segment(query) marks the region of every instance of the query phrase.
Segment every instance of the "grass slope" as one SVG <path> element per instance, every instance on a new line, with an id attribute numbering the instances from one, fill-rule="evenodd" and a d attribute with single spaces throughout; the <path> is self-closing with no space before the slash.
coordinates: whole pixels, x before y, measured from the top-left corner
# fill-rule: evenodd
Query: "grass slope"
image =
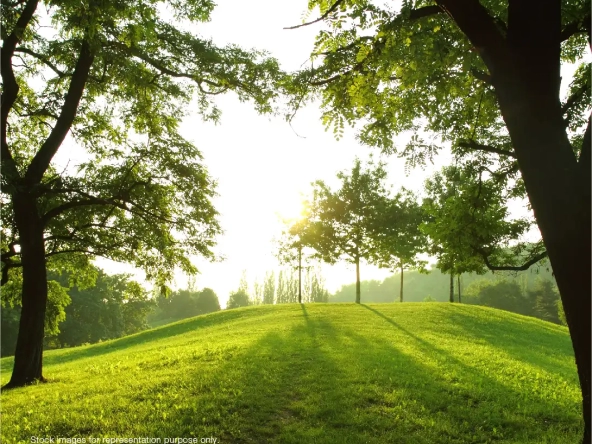
<path id="1" fill-rule="evenodd" d="M 337 304 L 264 306 L 225 311 L 190 319 L 124 338 L 90 346 L 47 352 L 44 373 L 52 382 L 1 393 L 2 443 L 31 442 L 31 436 L 44 437 L 100 437 L 216 437 L 218 443 L 488 443 L 575 443 L 581 441 L 581 400 L 568 329 L 542 321 L 484 307 L 434 303 L 408 303 L 371 305 Z M 1 359 L 2 384 L 9 380 L 12 359 Z"/>

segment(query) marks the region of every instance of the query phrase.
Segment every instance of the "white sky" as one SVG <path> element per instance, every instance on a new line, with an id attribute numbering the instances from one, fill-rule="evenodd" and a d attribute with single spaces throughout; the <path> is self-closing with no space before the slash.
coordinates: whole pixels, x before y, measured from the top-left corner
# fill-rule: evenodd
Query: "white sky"
<path id="1" fill-rule="evenodd" d="M 199 147 L 210 173 L 218 182 L 219 197 L 214 200 L 224 232 L 219 238 L 216 252 L 226 258 L 223 262 L 212 263 L 196 258 L 194 262 L 200 270 L 195 282 L 198 288 L 211 287 L 216 293 L 224 306 L 231 291 L 237 289 L 243 269 L 251 285 L 255 278 L 262 279 L 266 271 L 279 270 L 273 239 L 279 237 L 282 227 L 279 217 L 292 217 L 298 213 L 301 194 L 307 194 L 313 181 L 320 179 L 331 183 L 339 170 L 351 169 L 355 156 L 366 160 L 370 154 L 387 161 L 390 182 L 395 190 L 402 186 L 419 190 L 425 179 L 450 161 L 450 153 L 444 153 L 437 159 L 437 165 L 424 171 L 416 170 L 408 177 L 404 175 L 404 161 L 393 157 L 381 157 L 378 150 L 359 145 L 355 140 L 353 130 L 348 130 L 340 141 L 336 141 L 332 133 L 324 131 L 317 106 L 301 109 L 290 126 L 282 117 L 259 116 L 249 103 L 241 103 L 231 94 L 218 98 L 217 103 L 223 112 L 219 125 L 203 122 L 197 117 L 186 119 L 180 132 Z M 222 0 L 214 11 L 211 22 L 196 30 L 201 36 L 211 37 L 217 45 L 235 43 L 246 49 L 264 49 L 279 60 L 284 71 L 296 70 L 307 60 L 320 25 L 288 30 L 282 28 L 300 23 L 307 6 L 307 1 L 278 2 L 267 0 L 244 2 Z M 322 267 L 328 290 L 333 292 L 341 286 L 355 281 L 355 267 L 345 264 Z M 361 279 L 383 279 L 391 273 L 369 265 L 362 265 Z M 109 272 L 133 271 L 131 267 L 99 260 L 97 264 Z M 186 287 L 188 277 L 178 274 L 173 287 Z M 407 137 L 399 139 L 404 143 Z"/>
<path id="2" fill-rule="evenodd" d="M 204 123 L 197 117 L 185 119 L 181 133 L 199 147 L 210 173 L 218 182 L 219 197 L 215 200 L 224 234 L 219 237 L 216 252 L 226 258 L 224 262 L 210 263 L 198 258 L 194 261 L 201 273 L 196 278 L 196 286 L 213 288 L 224 307 L 230 292 L 238 287 L 242 270 L 246 270 L 249 282 L 278 267 L 272 240 L 280 234 L 282 227 L 278 215 L 293 216 L 299 211 L 300 194 L 309 192 L 311 182 L 318 179 L 331 182 L 337 172 L 351 167 L 356 156 L 365 159 L 372 153 L 378 158 L 378 150 L 358 145 L 352 131 L 346 131 L 344 139 L 336 141 L 331 133 L 326 133 L 320 121 L 320 111 L 313 105 L 299 112 L 290 127 L 283 119 L 257 115 L 250 104 L 241 104 L 230 94 L 217 100 L 222 112 L 221 124 Z M 280 2 L 269 0 L 243 2 L 220 0 L 210 22 L 195 30 L 202 36 L 211 37 L 218 46 L 233 42 L 245 48 L 265 49 L 278 59 L 285 70 L 296 70 L 306 61 L 313 46 L 314 37 L 320 24 L 293 30 L 285 30 L 281 28 L 301 23 L 307 4 L 306 0 Z M 438 157 L 435 164 L 424 171 L 417 169 L 409 176 L 404 175 L 404 160 L 393 157 L 383 158 L 388 164 L 389 179 L 395 190 L 402 186 L 419 191 L 425 179 L 452 160 L 447 150 Z M 328 290 L 334 293 L 341 285 L 355 282 L 354 266 L 342 265 L 322 267 Z M 384 279 L 390 272 L 365 264 L 361 269 L 361 279 Z M 130 267 L 101 260 L 97 264 L 109 272 L 133 271 Z M 187 286 L 187 277 L 179 274 L 172 287 L 178 288 Z M 403 144 L 407 137 L 401 136 L 398 140 Z M 140 280 L 143 273 L 135 272 Z"/>

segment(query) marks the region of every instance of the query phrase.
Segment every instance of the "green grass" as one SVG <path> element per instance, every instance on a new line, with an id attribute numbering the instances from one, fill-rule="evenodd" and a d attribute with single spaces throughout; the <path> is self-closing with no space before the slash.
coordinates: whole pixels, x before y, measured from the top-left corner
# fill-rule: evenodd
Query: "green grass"
<path id="1" fill-rule="evenodd" d="M 581 399 L 568 329 L 535 319 L 483 307 L 443 303 L 406 303 L 373 305 L 331 304 L 265 306 L 219 312 L 171 324 L 124 338 L 90 346 L 46 352 L 44 374 L 51 382 L 1 393 L 2 443 L 31 442 L 31 437 L 216 437 L 219 443 L 521 443 L 574 443 L 582 441 Z M 1 359 L 2 384 L 9 380 L 12 359 Z"/>

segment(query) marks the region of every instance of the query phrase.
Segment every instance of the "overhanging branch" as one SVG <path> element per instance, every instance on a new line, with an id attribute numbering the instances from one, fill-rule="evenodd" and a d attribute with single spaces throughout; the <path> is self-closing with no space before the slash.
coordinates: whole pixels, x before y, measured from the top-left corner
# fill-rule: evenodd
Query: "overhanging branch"
<path id="1" fill-rule="evenodd" d="M 591 14 L 587 14 L 584 18 L 569 23 L 565 26 L 561 32 L 560 37 L 561 42 L 568 40 L 572 36 L 576 34 L 583 33 L 590 33 Z"/>
<path id="2" fill-rule="evenodd" d="M 473 141 L 463 141 L 457 143 L 458 146 L 466 148 L 493 153 L 497 154 L 511 157 L 516 158 L 515 152 L 506 150 L 499 148 L 487 145 L 480 144 Z"/>
<path id="3" fill-rule="evenodd" d="M 282 29 L 286 29 L 289 30 L 311 25 L 319 22 L 325 19 L 333 12 L 338 8 L 340 4 L 341 4 L 346 0 L 337 0 L 322 16 L 310 22 L 305 23 L 300 25 L 297 25 L 289 27 L 285 27 Z"/>
<path id="4" fill-rule="evenodd" d="M 49 60 L 41 54 L 38 53 L 28 48 L 25 47 L 15 48 L 15 52 L 21 52 L 32 56 L 40 61 L 54 71 L 58 76 L 63 77 L 67 76 L 68 74 L 62 71 L 55 65 Z"/>
<path id="5" fill-rule="evenodd" d="M 530 267 L 548 256 L 547 250 L 536 255 L 532 258 L 523 264 L 519 266 L 497 266 L 490 263 L 489 259 L 489 255 L 484 249 L 480 248 L 473 247 L 474 250 L 482 257 L 485 264 L 489 270 L 494 271 L 524 271 L 529 269 Z"/>
<path id="6" fill-rule="evenodd" d="M 439 5 L 430 5 L 432 6 L 427 6 L 412 10 L 411 11 L 409 17 L 410 19 L 414 20 L 429 16 L 430 16 L 445 12 Z"/>

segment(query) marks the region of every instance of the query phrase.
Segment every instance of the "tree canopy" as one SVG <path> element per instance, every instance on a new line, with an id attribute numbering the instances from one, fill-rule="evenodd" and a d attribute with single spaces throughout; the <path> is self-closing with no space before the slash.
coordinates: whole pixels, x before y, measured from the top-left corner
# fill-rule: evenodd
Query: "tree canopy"
<path id="1" fill-rule="evenodd" d="M 16 386 L 43 379 L 41 365 L 44 314 L 47 301 L 47 269 L 59 270 L 65 266 L 87 271 L 89 261 L 98 256 L 132 264 L 145 270 L 148 278 L 162 287 L 172 276 L 175 266 L 190 274 L 197 271 L 190 260 L 191 254 L 213 259 L 212 247 L 220 230 L 212 199 L 215 194 L 215 182 L 209 175 L 197 146 L 180 135 L 179 124 L 189 113 L 188 104 L 204 119 L 217 120 L 221 114 L 211 97 L 230 91 L 242 101 L 250 101 L 259 112 L 271 112 L 284 77 L 276 61 L 258 50 L 246 51 L 235 45 L 217 46 L 211 41 L 196 36 L 191 28 L 210 19 L 214 2 L 195 0 L 184 2 L 44 2 L 29 0 L 15 2 L 2 8 L 2 37 L 1 72 L 3 88 L 0 118 L 2 171 L 2 284 L 11 280 L 11 270 L 22 268 L 22 309 L 13 376 L 9 385 Z M 55 155 L 65 143 L 78 151 L 79 165 L 57 165 Z"/>

